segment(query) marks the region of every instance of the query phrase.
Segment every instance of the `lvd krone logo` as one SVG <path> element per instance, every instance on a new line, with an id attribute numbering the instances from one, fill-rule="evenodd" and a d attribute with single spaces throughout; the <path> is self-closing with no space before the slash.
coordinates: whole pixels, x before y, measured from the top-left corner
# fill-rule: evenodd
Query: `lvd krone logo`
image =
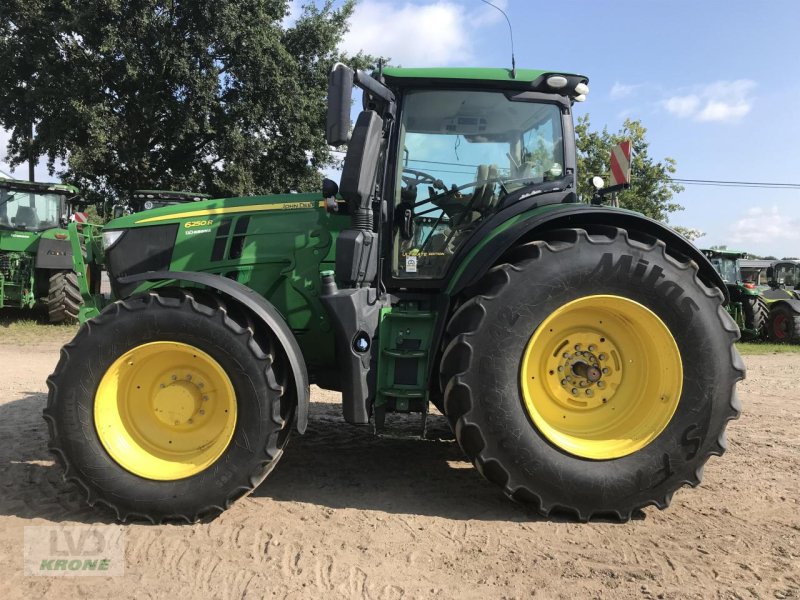
<path id="1" fill-rule="evenodd" d="M 105 576 L 122 575 L 124 571 L 124 529 L 116 526 L 75 526 L 69 527 L 46 526 L 42 527 L 25 527 L 25 570 L 27 575 L 100 575 Z"/>

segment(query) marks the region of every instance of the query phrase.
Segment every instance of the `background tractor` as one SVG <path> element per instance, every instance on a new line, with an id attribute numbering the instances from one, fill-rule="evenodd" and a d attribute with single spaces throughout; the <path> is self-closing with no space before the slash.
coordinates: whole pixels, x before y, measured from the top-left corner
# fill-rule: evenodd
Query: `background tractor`
<path id="1" fill-rule="evenodd" d="M 126 202 L 113 205 L 112 213 L 114 218 L 118 218 L 126 215 L 162 207 L 193 202 L 198 202 L 202 200 L 207 200 L 211 196 L 194 192 L 159 190 L 137 190 L 132 193 L 130 197 Z"/>
<path id="2" fill-rule="evenodd" d="M 726 308 L 736 322 L 742 332 L 743 339 L 753 340 L 760 339 L 765 335 L 769 313 L 769 309 L 766 302 L 756 284 L 751 282 L 745 282 L 742 274 L 741 261 L 747 258 L 747 253 L 737 251 L 705 249 L 703 253 L 710 261 L 725 283 L 730 297 L 730 301 Z"/>
<path id="3" fill-rule="evenodd" d="M 633 212 L 578 201 L 572 106 L 589 92 L 586 77 L 561 72 L 494 69 L 386 69 L 371 76 L 337 64 L 329 80 L 327 139 L 332 146 L 348 146 L 339 185 L 327 180 L 321 193 L 219 199 L 150 210 L 111 221 L 104 229 L 71 227 L 73 243 L 87 246 L 86 262 L 107 268 L 113 293 L 110 299 L 86 293 L 85 324 L 64 350 L 52 376 L 45 416 L 50 428 L 50 446 L 91 504 L 111 506 L 118 519 L 193 520 L 218 513 L 259 484 L 279 462 L 292 430 L 306 432 L 312 383 L 341 393 L 344 422 L 390 431 L 399 413 L 417 413 L 423 426 L 431 403 L 445 415 L 459 444 L 480 473 L 510 497 L 542 512 L 565 511 L 584 521 L 598 514 L 625 520 L 643 506 L 666 507 L 678 487 L 698 484 L 706 460 L 725 451 L 724 428 L 740 411 L 734 387 L 745 371 L 734 344 L 740 331 L 725 309 L 727 287 L 703 253 L 666 226 Z M 363 108 L 350 131 L 353 85 L 363 90 Z"/>
<path id="4" fill-rule="evenodd" d="M 10 179 L 0 179 L 0 308 L 32 308 L 44 305 L 52 324 L 77 320 L 82 300 L 77 273 L 73 269 L 72 250 L 66 228 L 74 209 L 79 205 L 78 190 L 70 185 L 29 182 Z"/>
<path id="5" fill-rule="evenodd" d="M 782 343 L 800 343 L 800 279 L 800 264 L 796 261 L 776 261 L 766 270 L 768 286 L 763 292 L 764 297 L 770 308 L 769 320 L 767 330 L 770 340 Z"/>

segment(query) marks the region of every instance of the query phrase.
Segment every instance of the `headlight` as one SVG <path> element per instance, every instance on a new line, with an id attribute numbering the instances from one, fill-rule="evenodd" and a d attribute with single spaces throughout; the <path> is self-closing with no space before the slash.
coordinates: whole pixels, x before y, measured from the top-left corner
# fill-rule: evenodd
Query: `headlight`
<path id="1" fill-rule="evenodd" d="M 125 230 L 104 230 L 103 233 L 103 246 L 105 251 L 110 250 L 121 239 L 125 232 Z"/>
<path id="2" fill-rule="evenodd" d="M 153 208 L 154 207 L 154 203 L 151 201 L 149 200 L 144 203 L 144 208 L 147 210 L 149 210 Z"/>

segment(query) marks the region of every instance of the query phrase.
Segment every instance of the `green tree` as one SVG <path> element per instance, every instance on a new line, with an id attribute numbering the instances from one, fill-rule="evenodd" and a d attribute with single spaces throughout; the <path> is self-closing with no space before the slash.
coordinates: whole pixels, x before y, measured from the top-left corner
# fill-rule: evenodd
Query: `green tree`
<path id="1" fill-rule="evenodd" d="M 342 57 L 337 49 L 353 9 L 353 0 L 347 0 L 337 8 L 331 0 L 319 6 L 310 1 L 292 26 L 284 26 L 289 0 L 3 0 L 0 11 L 0 125 L 13 131 L 7 151 L 12 166 L 28 159 L 30 125 L 34 122 L 33 154 L 47 156 L 49 171 L 82 188 L 89 198 L 111 200 L 138 188 L 188 189 L 218 196 L 317 189 L 321 169 L 333 160 L 324 139 L 327 75 L 334 62 L 341 60 L 364 69 L 369 61 L 366 56 Z"/>
<path id="2" fill-rule="evenodd" d="M 577 164 L 579 176 L 578 193 L 583 200 L 588 201 L 594 192 L 591 182 L 591 178 L 598 175 L 603 177 L 608 186 L 611 148 L 625 139 L 630 139 L 632 145 L 631 188 L 618 194 L 619 202 L 621 207 L 637 211 L 662 222 L 668 222 L 669 214 L 684 209 L 680 205 L 672 201 L 674 195 L 683 191 L 683 187 L 671 180 L 676 170 L 676 161 L 672 158 L 667 157 L 660 161 L 655 160 L 649 153 L 649 143 L 646 138 L 647 129 L 637 120 L 626 119 L 621 130 L 616 133 L 611 133 L 606 126 L 600 131 L 592 130 L 589 115 L 583 115 L 576 124 Z M 686 233 L 694 234 L 698 237 L 703 233 L 684 228 Z"/>

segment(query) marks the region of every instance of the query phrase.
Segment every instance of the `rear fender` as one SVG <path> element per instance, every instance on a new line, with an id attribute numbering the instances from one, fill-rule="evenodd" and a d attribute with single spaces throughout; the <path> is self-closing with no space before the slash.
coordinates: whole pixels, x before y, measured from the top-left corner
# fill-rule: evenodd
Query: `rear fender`
<path id="1" fill-rule="evenodd" d="M 271 303 L 251 289 L 239 283 L 215 274 L 195 272 L 154 271 L 121 278 L 117 281 L 122 284 L 138 283 L 146 281 L 173 281 L 197 284 L 213 289 L 245 307 L 268 328 L 272 331 L 282 348 L 288 360 L 296 387 L 297 399 L 297 431 L 302 434 L 307 428 L 310 399 L 310 387 L 308 374 L 301 350 L 292 332 L 281 315 Z"/>
<path id="2" fill-rule="evenodd" d="M 623 228 L 632 234 L 662 240 L 666 245 L 668 254 L 682 261 L 691 260 L 697 264 L 701 281 L 709 286 L 718 288 L 724 296 L 726 304 L 731 299 L 725 284 L 708 259 L 687 239 L 663 224 L 637 213 L 606 207 L 591 207 L 584 204 L 566 204 L 555 209 L 541 211 L 535 210 L 526 215 L 518 215 L 515 223 L 507 227 L 501 226 L 485 234 L 484 239 L 477 241 L 461 263 L 448 290 L 451 295 L 455 295 L 476 282 L 493 266 L 501 261 L 504 254 L 517 245 L 535 240 L 543 233 L 556 229 L 589 227 L 598 225 Z"/>

